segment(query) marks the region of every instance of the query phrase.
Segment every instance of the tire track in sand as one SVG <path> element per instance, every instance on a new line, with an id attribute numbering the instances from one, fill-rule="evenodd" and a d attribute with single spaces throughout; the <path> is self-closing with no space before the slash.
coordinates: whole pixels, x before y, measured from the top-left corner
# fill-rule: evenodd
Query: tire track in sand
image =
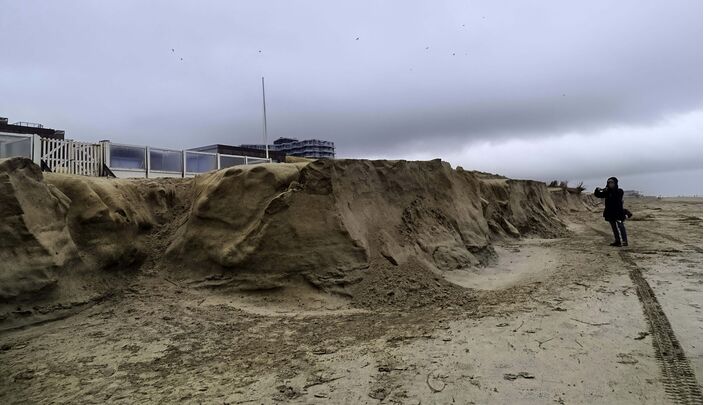
<path id="1" fill-rule="evenodd" d="M 687 243 L 682 240 L 672 236 L 665 233 L 650 229 L 649 232 L 660 237 L 685 247 L 698 253 L 702 253 L 703 251 L 702 247 L 695 245 Z"/>
<path id="2" fill-rule="evenodd" d="M 636 288 L 637 295 L 642 305 L 643 311 L 650 326 L 653 344 L 663 377 L 666 391 L 671 398 L 678 403 L 685 404 L 702 404 L 702 391 L 696 379 L 695 375 L 675 334 L 667 317 L 663 311 L 657 299 L 653 290 L 644 278 L 641 270 L 626 251 L 619 251 L 620 257 L 629 269 L 629 275 Z"/>

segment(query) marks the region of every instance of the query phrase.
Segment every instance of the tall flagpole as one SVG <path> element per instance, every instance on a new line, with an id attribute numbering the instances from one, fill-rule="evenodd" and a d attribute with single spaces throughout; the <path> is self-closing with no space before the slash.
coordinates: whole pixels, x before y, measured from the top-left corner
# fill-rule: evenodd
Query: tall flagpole
<path id="1" fill-rule="evenodd" d="M 262 85 L 263 107 L 263 139 L 265 147 L 266 158 L 269 159 L 269 152 L 268 143 L 267 128 L 266 107 L 265 94 L 264 77 L 262 77 Z"/>

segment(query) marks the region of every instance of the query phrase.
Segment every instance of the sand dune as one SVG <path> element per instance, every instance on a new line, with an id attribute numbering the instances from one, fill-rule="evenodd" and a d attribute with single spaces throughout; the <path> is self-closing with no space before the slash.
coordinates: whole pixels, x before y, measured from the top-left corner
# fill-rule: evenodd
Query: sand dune
<path id="1" fill-rule="evenodd" d="M 138 270 L 161 273 L 195 287 L 240 290 L 276 289 L 302 280 L 320 290 L 350 297 L 361 306 L 382 304 L 417 305 L 452 297 L 462 303 L 469 299 L 467 291 L 437 277 L 444 271 L 487 264 L 496 258 L 492 241 L 529 235 L 555 237 L 566 232 L 550 192 L 542 182 L 491 178 L 441 162 L 331 160 L 235 167 L 187 179 L 122 180 L 43 173 L 27 159 L 15 158 L 0 163 L 2 183 L 2 265 L 0 295 L 5 320 L 18 322 L 16 303 L 30 302 L 44 312 L 93 300 L 121 289 Z M 572 209 L 583 207 L 580 199 L 557 199 Z M 29 323 L 33 316 L 22 309 L 22 319 Z M 383 281 L 392 271 L 393 281 Z M 386 297 L 382 301 L 369 290 Z"/>
<path id="2" fill-rule="evenodd" d="M 306 161 L 230 168 L 189 179 L 118 180 L 43 173 L 27 159 L 0 160 L 0 363 L 0 398 L 7 402 L 380 403 L 638 403 L 697 402 L 701 397 L 701 200 L 633 199 L 626 202 L 635 215 L 628 225 L 632 246 L 623 250 L 607 247 L 611 232 L 601 217 L 599 202 L 568 189 L 547 188 L 544 184 L 453 168 L 439 160 L 427 162 L 346 160 Z"/>

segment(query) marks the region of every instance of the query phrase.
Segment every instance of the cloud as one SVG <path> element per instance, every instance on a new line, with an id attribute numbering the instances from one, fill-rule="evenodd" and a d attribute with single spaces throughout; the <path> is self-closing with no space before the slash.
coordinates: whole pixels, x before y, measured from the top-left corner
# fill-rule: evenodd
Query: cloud
<path id="1" fill-rule="evenodd" d="M 0 114 L 18 121 L 34 121 L 65 130 L 70 137 L 86 140 L 109 139 L 127 143 L 146 143 L 167 147 L 186 147 L 215 143 L 254 143 L 261 138 L 261 75 L 266 77 L 270 136 L 333 139 L 341 157 L 387 156 L 397 158 L 415 156 L 420 151 L 452 160 L 459 149 L 481 149 L 488 155 L 505 153 L 506 144 L 552 144 L 565 137 L 587 157 L 599 153 L 604 134 L 633 127 L 646 136 L 661 138 L 663 133 L 646 130 L 702 108 L 702 2 L 657 1 L 521 2 L 506 5 L 491 1 L 279 2 L 228 2 L 120 1 L 0 2 L 4 13 L 0 14 Z M 676 165 L 654 158 L 644 159 L 626 149 L 617 170 L 637 173 Z M 529 156 L 515 155 L 495 162 L 518 162 L 496 171 L 543 177 L 554 172 L 538 170 Z M 584 177 L 600 175 L 602 165 L 585 160 L 574 168 Z M 701 123 L 692 123 L 684 143 L 700 138 Z M 667 153 L 672 162 L 691 161 L 691 156 Z"/>
<path id="2" fill-rule="evenodd" d="M 444 160 L 466 168 L 501 174 L 516 178 L 536 179 L 548 181 L 554 179 L 567 179 L 575 182 L 584 181 L 590 186 L 602 185 L 607 177 L 614 176 L 634 179 L 629 188 L 640 189 L 650 193 L 672 195 L 701 194 L 701 182 L 697 183 L 696 178 L 701 179 L 702 157 L 702 110 L 696 110 L 688 113 L 671 116 L 651 126 L 621 126 L 589 134 L 569 133 L 559 136 L 530 139 L 519 138 L 496 142 L 485 141 L 457 146 L 456 151 L 443 156 Z M 658 191 L 657 187 L 665 184 L 647 181 L 656 173 L 662 178 L 669 177 L 669 186 Z M 408 157 L 415 160 L 426 160 L 438 157 L 432 153 L 418 152 Z M 676 185 L 684 179 L 681 188 Z"/>

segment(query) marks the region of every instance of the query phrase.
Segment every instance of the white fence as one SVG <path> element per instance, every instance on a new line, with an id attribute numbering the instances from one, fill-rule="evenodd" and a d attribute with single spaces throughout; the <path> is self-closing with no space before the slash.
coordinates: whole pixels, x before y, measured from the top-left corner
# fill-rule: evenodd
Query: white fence
<path id="1" fill-rule="evenodd" d="M 41 159 L 52 172 L 92 176 L 100 176 L 102 171 L 103 163 L 103 156 L 101 144 L 86 143 L 70 140 L 59 140 L 55 139 L 41 138 L 41 149 L 40 153 Z"/>
<path id="2" fill-rule="evenodd" d="M 263 163 L 270 163 L 271 159 L 215 153 L 184 150 L 167 149 L 144 146 L 102 142 L 103 148 L 106 154 L 106 164 L 115 175 L 122 178 L 133 177 L 190 177 L 209 171 L 218 170 L 237 165 L 247 165 Z"/>
<path id="3" fill-rule="evenodd" d="M 117 144 L 105 141 L 96 144 L 65 140 L 42 138 L 36 135 L 24 135 L 0 133 L 0 158 L 19 156 L 26 157 L 54 172 L 92 176 L 101 176 L 110 172 L 120 178 L 190 177 L 197 174 L 238 165 L 246 165 L 272 162 L 271 159 L 195 151 L 158 148 L 137 145 Z"/>

